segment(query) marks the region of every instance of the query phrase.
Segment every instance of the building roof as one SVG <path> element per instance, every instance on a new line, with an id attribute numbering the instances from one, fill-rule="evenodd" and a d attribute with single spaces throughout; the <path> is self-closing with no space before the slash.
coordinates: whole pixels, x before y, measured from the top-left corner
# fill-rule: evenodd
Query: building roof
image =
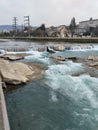
<path id="1" fill-rule="evenodd" d="M 80 23 L 89 22 L 90 20 L 91 19 L 85 21 L 81 21 Z M 92 19 L 92 21 L 98 21 L 98 19 Z"/>

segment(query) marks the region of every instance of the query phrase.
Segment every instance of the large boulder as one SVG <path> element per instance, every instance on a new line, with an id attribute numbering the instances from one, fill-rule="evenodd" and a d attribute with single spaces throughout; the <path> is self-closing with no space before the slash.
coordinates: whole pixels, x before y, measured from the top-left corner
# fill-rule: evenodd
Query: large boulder
<path id="1" fill-rule="evenodd" d="M 65 57 L 61 56 L 54 56 L 56 57 L 51 57 L 54 59 L 60 61 L 65 61 L 67 59 Z"/>
<path id="2" fill-rule="evenodd" d="M 65 50 L 65 46 L 63 45 L 58 45 L 60 46 L 55 46 L 52 48 L 56 51 L 64 51 Z"/>
<path id="3" fill-rule="evenodd" d="M 25 64 L 16 62 L 12 63 L 8 62 L 10 61 L 0 60 L 0 73 L 3 80 L 3 82 L 5 82 L 9 84 L 15 84 L 15 85 L 28 82 L 29 80 L 28 76 L 32 75 L 33 73 L 33 71 Z"/>
<path id="4" fill-rule="evenodd" d="M 89 66 L 94 67 L 98 66 L 98 62 L 93 62 L 95 63 L 90 63 Z"/>
<path id="5" fill-rule="evenodd" d="M 90 56 L 89 55 L 88 60 L 97 61 L 98 61 L 98 56 Z"/>
<path id="6" fill-rule="evenodd" d="M 47 49 L 44 47 L 42 48 L 38 48 L 38 51 L 41 52 L 45 51 Z"/>
<path id="7" fill-rule="evenodd" d="M 11 55 L 5 55 L 1 57 L 4 58 L 6 60 L 11 60 L 12 61 L 24 59 L 24 57 L 23 56 Z"/>

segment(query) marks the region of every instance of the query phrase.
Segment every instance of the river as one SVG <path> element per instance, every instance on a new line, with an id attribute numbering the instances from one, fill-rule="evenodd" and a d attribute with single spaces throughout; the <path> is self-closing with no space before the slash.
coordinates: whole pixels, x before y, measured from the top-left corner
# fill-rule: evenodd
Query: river
<path id="1" fill-rule="evenodd" d="M 81 62 L 74 62 L 70 60 L 65 61 L 58 63 L 54 62 L 50 57 L 54 55 L 56 56 L 59 55 L 68 57 L 70 56 L 74 56 L 78 58 L 83 59 L 89 56 L 90 55 L 98 55 L 98 45 L 91 45 L 87 48 L 79 47 L 73 45 L 72 49 L 70 50 L 65 51 L 61 52 L 57 52 L 54 54 L 50 54 L 46 52 L 39 52 L 33 49 L 28 50 L 33 55 L 27 56 L 20 62 L 32 62 L 40 64 L 44 64 L 47 68 L 44 73 L 43 77 L 41 79 L 32 81 L 25 85 L 22 85 L 17 88 L 14 89 L 5 93 L 5 96 L 7 107 L 9 119 L 11 130 L 98 130 L 98 78 L 94 77 L 92 77 L 87 73 L 83 73 L 81 72 L 86 72 L 86 66 Z M 28 43 L 22 42 L 21 45 L 24 44 L 31 44 L 35 46 L 40 46 L 39 43 Z M 44 43 L 49 45 L 53 45 L 55 43 Z M 13 42 L 14 45 L 19 44 L 19 42 Z M 76 75 L 78 72 L 80 75 Z"/>

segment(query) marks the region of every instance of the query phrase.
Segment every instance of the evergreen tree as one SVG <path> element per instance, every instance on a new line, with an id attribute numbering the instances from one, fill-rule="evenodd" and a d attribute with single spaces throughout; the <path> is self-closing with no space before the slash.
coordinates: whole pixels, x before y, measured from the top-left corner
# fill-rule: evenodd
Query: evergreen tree
<path id="1" fill-rule="evenodd" d="M 71 20 L 69 28 L 71 33 L 71 36 L 72 38 L 76 27 L 75 17 L 74 16 Z"/>

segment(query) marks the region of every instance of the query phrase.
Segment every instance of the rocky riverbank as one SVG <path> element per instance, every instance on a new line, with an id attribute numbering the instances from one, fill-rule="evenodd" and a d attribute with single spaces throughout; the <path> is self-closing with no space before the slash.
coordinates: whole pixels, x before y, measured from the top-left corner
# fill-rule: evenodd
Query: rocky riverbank
<path id="1" fill-rule="evenodd" d="M 74 74 L 73 76 L 78 76 L 82 74 L 88 74 L 92 77 L 94 77 L 98 78 L 98 56 L 88 56 L 87 58 L 83 59 L 75 57 L 71 57 L 59 56 L 55 56 L 50 58 L 57 64 L 63 64 L 64 61 L 69 61 L 70 60 L 76 63 L 81 63 L 84 67 L 85 68 L 84 71 L 83 71 L 79 73 Z"/>
<path id="2" fill-rule="evenodd" d="M 40 78 L 41 78 L 43 70 L 44 70 L 44 66 L 43 68 L 40 64 L 40 67 L 32 63 L 30 63 L 32 64 L 28 63 L 24 64 L 26 63 L 16 62 L 11 62 L 7 60 L 1 59 L 0 60 L 0 76 L 2 77 L 3 85 L 5 88 L 5 84 L 9 84 L 14 85 L 24 84 L 30 81 L 30 80 L 34 80 Z"/>
<path id="3" fill-rule="evenodd" d="M 15 54 L 7 54 L 3 55 L 0 59 L 0 74 L 3 80 L 5 87 L 5 84 L 12 84 L 17 85 L 21 84 L 26 83 L 31 80 L 34 80 L 42 78 L 43 72 L 46 68 L 44 65 L 40 64 L 31 63 L 31 62 L 22 63 L 18 61 L 17 63 L 16 60 L 19 60 L 24 59 L 25 56 L 31 54 L 22 54 L 24 53 L 18 54 L 19 53 Z M 57 64 L 62 63 L 60 62 L 71 60 L 77 63 L 77 62 L 82 63 L 86 66 L 86 70 L 83 72 L 81 73 L 87 73 L 94 77 L 98 77 L 98 56 L 90 56 L 86 59 L 78 59 L 78 58 L 73 56 L 69 57 L 66 57 L 58 55 L 56 56 L 51 56 L 50 59 L 52 60 Z M 73 48 L 72 46 L 66 46 L 63 44 L 61 45 L 50 47 L 50 49 L 52 49 L 57 52 L 63 52 L 70 49 L 77 49 L 81 48 L 88 49 L 93 46 L 88 44 L 83 46 L 79 45 Z M 82 74 L 75 74 L 77 75 L 77 76 Z"/>

